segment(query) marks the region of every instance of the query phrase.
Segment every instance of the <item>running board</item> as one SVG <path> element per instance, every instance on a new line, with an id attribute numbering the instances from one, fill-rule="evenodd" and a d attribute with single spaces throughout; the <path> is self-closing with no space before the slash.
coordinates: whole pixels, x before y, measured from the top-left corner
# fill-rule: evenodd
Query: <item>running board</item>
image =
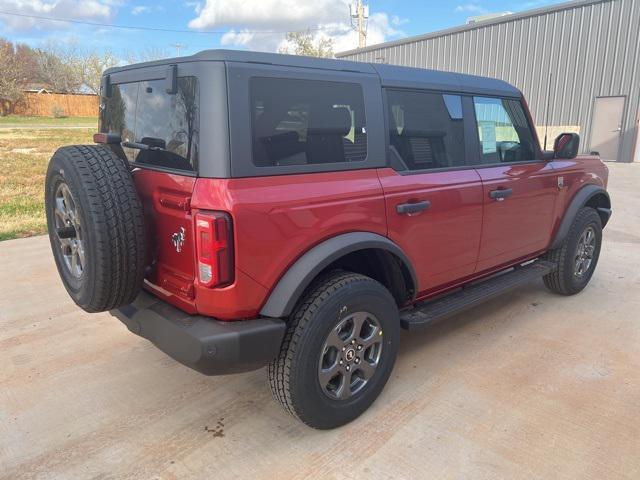
<path id="1" fill-rule="evenodd" d="M 425 327 L 485 302 L 530 282 L 553 271 L 555 265 L 550 262 L 538 260 L 532 263 L 517 267 L 504 273 L 465 287 L 446 295 L 424 303 L 410 310 L 401 313 L 400 317 L 402 328 L 411 329 Z"/>

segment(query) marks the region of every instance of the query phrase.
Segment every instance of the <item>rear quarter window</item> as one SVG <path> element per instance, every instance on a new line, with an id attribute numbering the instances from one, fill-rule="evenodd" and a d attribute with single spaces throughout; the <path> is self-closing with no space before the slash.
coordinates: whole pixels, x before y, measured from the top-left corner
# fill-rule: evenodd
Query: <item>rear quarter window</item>
<path id="1" fill-rule="evenodd" d="M 258 167 L 265 167 L 319 164 L 330 164 L 365 161 L 367 154 L 367 132 L 362 88 L 357 84 L 294 79 L 253 77 L 250 82 L 250 97 L 253 164 Z"/>

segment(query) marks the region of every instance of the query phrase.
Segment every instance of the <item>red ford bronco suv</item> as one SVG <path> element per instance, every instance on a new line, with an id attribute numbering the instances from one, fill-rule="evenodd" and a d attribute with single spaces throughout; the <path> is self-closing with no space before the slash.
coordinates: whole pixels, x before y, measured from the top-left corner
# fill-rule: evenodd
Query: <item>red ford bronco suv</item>
<path id="1" fill-rule="evenodd" d="M 552 152 L 542 151 L 522 92 L 501 80 L 386 65 L 246 52 L 214 50 L 187 57 L 109 69 L 102 78 L 99 133 L 94 136 L 96 145 L 63 147 L 52 156 L 46 179 L 46 208 L 52 251 L 63 282 L 72 299 L 87 312 L 112 311 L 132 332 L 146 338 L 176 360 L 208 376 L 247 371 L 267 366 L 274 397 L 291 413 L 310 426 L 325 429 L 345 424 L 365 411 L 387 383 L 399 346 L 399 330 L 424 327 L 541 276 L 549 289 L 565 296 L 580 292 L 590 280 L 599 257 L 603 228 L 611 215 L 606 166 L 595 156 L 576 156 L 580 142 L 577 134 L 560 134 Z"/>

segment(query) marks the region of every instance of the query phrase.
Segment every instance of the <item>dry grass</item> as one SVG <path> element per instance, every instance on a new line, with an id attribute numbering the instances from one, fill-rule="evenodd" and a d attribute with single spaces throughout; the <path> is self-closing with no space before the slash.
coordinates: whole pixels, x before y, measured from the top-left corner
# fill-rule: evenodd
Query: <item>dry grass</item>
<path id="1" fill-rule="evenodd" d="M 97 117 L 68 117 L 60 118 L 37 116 L 7 115 L 9 116 L 0 116 L 0 126 L 5 125 L 18 125 L 23 126 L 27 129 L 29 125 L 75 126 L 84 126 L 93 125 L 97 126 L 98 121 Z"/>
<path id="2" fill-rule="evenodd" d="M 22 128 L 18 129 L 0 129 L 0 157 L 2 161 L 2 169 L 0 169 L 0 241 L 46 233 L 46 225 L 44 209 L 44 181 L 48 161 L 58 147 L 65 145 L 91 143 L 91 138 L 94 128 L 80 129 L 59 129 L 41 130 Z"/>

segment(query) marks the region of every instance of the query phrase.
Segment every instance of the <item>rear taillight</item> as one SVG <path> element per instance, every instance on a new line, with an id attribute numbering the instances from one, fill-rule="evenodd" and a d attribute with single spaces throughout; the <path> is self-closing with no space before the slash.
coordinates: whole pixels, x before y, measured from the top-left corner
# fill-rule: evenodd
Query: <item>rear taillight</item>
<path id="1" fill-rule="evenodd" d="M 121 138 L 118 134 L 104 133 L 95 133 L 93 136 L 93 142 L 100 144 L 121 144 Z"/>
<path id="2" fill-rule="evenodd" d="M 199 212 L 195 216 L 198 270 L 199 283 L 206 287 L 218 287 L 227 285 L 233 282 L 234 277 L 233 258 L 233 236 L 231 218 L 226 212 Z"/>

